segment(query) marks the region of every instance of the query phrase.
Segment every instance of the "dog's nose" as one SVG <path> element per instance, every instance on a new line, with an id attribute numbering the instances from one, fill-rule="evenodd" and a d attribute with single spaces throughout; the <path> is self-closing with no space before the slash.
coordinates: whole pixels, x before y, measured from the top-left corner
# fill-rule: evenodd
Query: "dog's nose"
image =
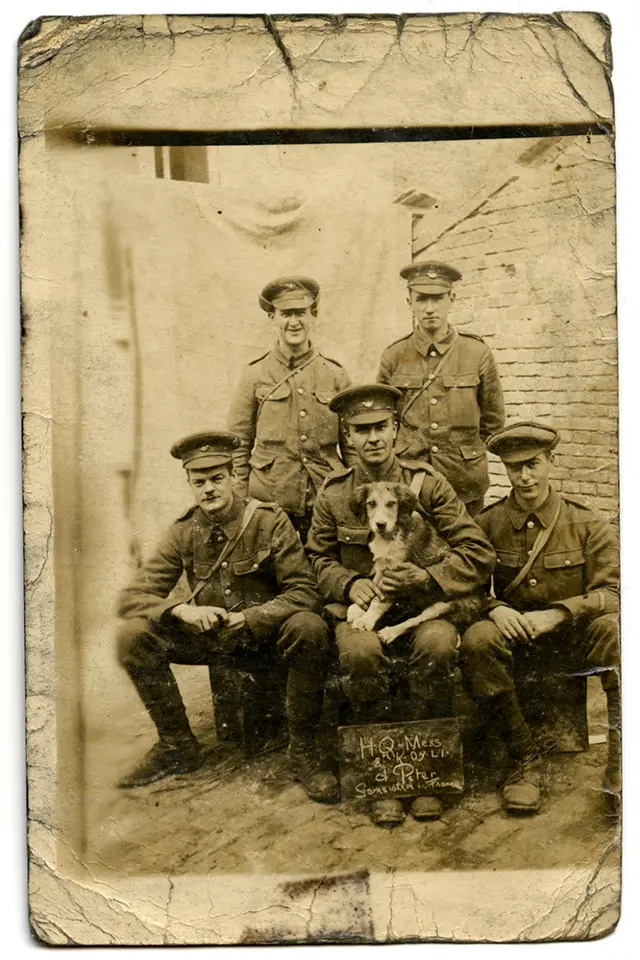
<path id="1" fill-rule="evenodd" d="M 384 531 L 386 527 L 386 523 L 383 521 L 381 522 L 377 522 L 377 527 L 380 531 Z"/>

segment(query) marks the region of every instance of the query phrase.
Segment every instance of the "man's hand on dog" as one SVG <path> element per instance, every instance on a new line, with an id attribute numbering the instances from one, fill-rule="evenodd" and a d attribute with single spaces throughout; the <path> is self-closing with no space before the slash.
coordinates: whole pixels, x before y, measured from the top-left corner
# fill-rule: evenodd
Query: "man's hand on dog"
<path id="1" fill-rule="evenodd" d="M 351 586 L 349 590 L 349 600 L 353 603 L 357 604 L 362 610 L 367 610 L 373 599 L 384 599 L 384 595 L 381 589 L 370 579 L 362 578 L 355 581 Z"/>
<path id="2" fill-rule="evenodd" d="M 385 569 L 379 584 L 385 597 L 403 596 L 424 590 L 430 578 L 428 572 L 412 563 L 405 561 L 392 561 Z"/>
<path id="3" fill-rule="evenodd" d="M 503 636 L 511 641 L 529 643 L 540 636 L 551 632 L 569 618 L 568 612 L 559 608 L 521 613 L 507 606 L 499 606 L 490 611 L 489 616 Z"/>

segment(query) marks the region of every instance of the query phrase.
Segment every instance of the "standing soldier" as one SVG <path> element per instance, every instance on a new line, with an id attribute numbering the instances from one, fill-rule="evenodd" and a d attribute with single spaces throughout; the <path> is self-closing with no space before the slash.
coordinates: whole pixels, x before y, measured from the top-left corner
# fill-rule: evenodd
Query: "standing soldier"
<path id="1" fill-rule="evenodd" d="M 555 490 L 550 483 L 552 452 L 558 441 L 557 431 L 543 423 L 521 422 L 507 427 L 488 440 L 488 449 L 502 458 L 512 487 L 509 496 L 485 508 L 476 519 L 498 553 L 493 582 L 495 599 L 488 602 L 486 618 L 472 625 L 461 640 L 460 655 L 462 676 L 487 722 L 501 731 L 514 762 L 514 772 L 503 788 L 503 799 L 508 812 L 536 812 L 540 803 L 540 755 L 521 710 L 513 675 L 536 666 L 552 671 L 560 655 L 571 652 L 578 671 L 587 669 L 599 675 L 608 701 L 609 753 L 603 788 L 615 812 L 620 796 L 620 708 L 618 616 L 619 571 L 616 542 L 610 526 L 588 508 Z"/>
<path id="2" fill-rule="evenodd" d="M 240 437 L 241 443 L 234 455 L 234 465 L 241 494 L 279 503 L 288 514 L 303 540 L 308 532 L 316 492 L 331 471 L 342 466 L 338 453 L 339 427 L 337 416 L 328 408 L 334 395 L 349 385 L 349 376 L 340 364 L 318 352 L 311 343 L 310 333 L 317 315 L 319 287 L 316 281 L 305 277 L 283 277 L 267 285 L 259 297 L 260 307 L 268 313 L 277 330 L 276 343 L 273 349 L 250 363 L 243 374 L 230 409 L 228 421 L 229 429 Z"/>
<path id="3" fill-rule="evenodd" d="M 233 488 L 232 453 L 239 439 L 225 432 L 192 435 L 173 445 L 171 454 L 182 462 L 195 504 L 168 528 L 153 555 L 122 594 L 119 611 L 122 620 L 118 632 L 118 655 L 158 731 L 158 740 L 141 764 L 119 784 L 125 789 L 140 786 L 170 775 L 196 770 L 204 759 L 188 720 L 182 699 L 170 666 L 175 663 L 210 665 L 222 657 L 230 664 L 250 669 L 283 660 L 288 666 L 286 705 L 289 730 L 289 758 L 292 771 L 312 800 L 330 802 L 338 800 L 338 781 L 320 764 L 315 741 L 321 710 L 329 651 L 328 630 L 318 613 L 320 598 L 300 540 L 283 510 L 277 504 L 241 499 Z M 191 593 L 186 603 L 169 596 L 184 573 Z"/>
<path id="4" fill-rule="evenodd" d="M 482 508 L 484 495 L 490 484 L 484 440 L 504 425 L 504 402 L 496 365 L 491 351 L 478 335 L 457 330 L 449 324 L 448 317 L 455 295 L 451 285 L 462 277 L 458 270 L 441 263 L 428 261 L 413 263 L 402 270 L 400 275 L 408 281 L 409 301 L 413 314 L 413 332 L 390 345 L 382 354 L 377 382 L 393 385 L 403 393 L 399 408 L 398 455 L 407 460 L 425 460 L 446 476 L 472 517 Z"/>

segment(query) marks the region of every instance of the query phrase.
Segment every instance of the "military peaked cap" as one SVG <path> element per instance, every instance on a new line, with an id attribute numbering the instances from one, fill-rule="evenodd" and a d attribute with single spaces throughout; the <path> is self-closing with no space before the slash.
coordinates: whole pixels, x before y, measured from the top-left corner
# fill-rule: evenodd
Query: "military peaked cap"
<path id="1" fill-rule="evenodd" d="M 226 432 L 210 431 L 190 435 L 176 442 L 171 448 L 171 454 L 174 458 L 182 460 L 183 468 L 188 469 L 205 469 L 219 466 L 232 462 L 232 453 L 240 444 L 240 438 L 234 434 Z"/>
<path id="2" fill-rule="evenodd" d="M 379 422 L 397 413 L 397 403 L 402 393 L 393 387 L 379 384 L 352 387 L 342 391 L 333 398 L 329 405 L 330 410 L 339 414 L 345 422 L 357 424 L 365 424 Z"/>
<path id="3" fill-rule="evenodd" d="M 517 463 L 531 459 L 541 452 L 553 450 L 559 441 L 559 435 L 557 430 L 543 423 L 532 421 L 523 421 L 508 425 L 488 438 L 486 442 L 487 449 L 498 456 L 506 463 Z"/>
<path id="4" fill-rule="evenodd" d="M 280 309 L 290 309 L 311 307 L 318 304 L 320 287 L 316 281 L 307 277 L 293 276 L 280 278 L 269 283 L 262 291 L 259 297 L 259 305 L 265 311 L 270 312 L 276 307 Z"/>
<path id="5" fill-rule="evenodd" d="M 432 261 L 420 261 L 408 265 L 401 271 L 400 275 L 407 280 L 409 288 L 420 292 L 437 294 L 450 291 L 453 283 L 461 279 L 461 273 L 456 269 L 443 263 Z"/>

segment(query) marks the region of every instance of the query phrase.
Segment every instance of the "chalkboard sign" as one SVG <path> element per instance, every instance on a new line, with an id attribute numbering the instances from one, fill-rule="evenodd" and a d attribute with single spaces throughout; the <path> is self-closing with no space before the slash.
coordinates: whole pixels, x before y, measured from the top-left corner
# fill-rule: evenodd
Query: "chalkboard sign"
<path id="1" fill-rule="evenodd" d="M 464 780 L 459 720 L 453 718 L 388 724 L 375 724 L 339 727 L 341 792 L 344 799 L 377 799 L 460 792 L 464 789 Z"/>

